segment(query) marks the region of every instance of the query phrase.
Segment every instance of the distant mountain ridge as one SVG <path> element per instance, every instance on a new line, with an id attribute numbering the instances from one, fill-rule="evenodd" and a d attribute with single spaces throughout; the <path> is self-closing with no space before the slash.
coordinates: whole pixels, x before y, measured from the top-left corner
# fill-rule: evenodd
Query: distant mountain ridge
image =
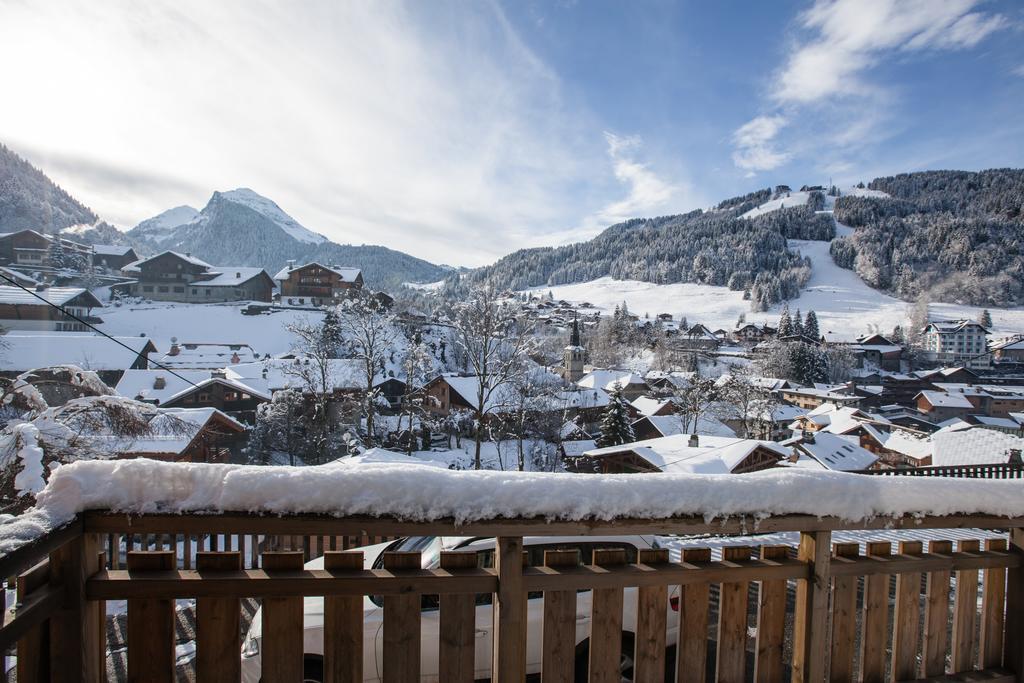
<path id="1" fill-rule="evenodd" d="M 200 213 L 189 207 L 177 207 L 145 221 L 126 233 L 127 238 L 148 254 L 168 250 L 194 254 L 208 262 L 220 265 L 260 266 L 274 274 L 292 260 L 299 262 L 318 261 L 328 265 L 342 265 L 360 267 L 368 287 L 395 287 L 404 282 L 433 282 L 442 279 L 450 270 L 404 253 L 378 246 L 358 246 L 337 244 L 301 225 L 272 201 L 247 188 L 215 193 Z"/>
<path id="2" fill-rule="evenodd" d="M 337 244 L 298 223 L 273 201 L 246 188 L 214 193 L 203 211 L 187 206 L 175 207 L 140 223 L 126 233 L 109 224 L 54 183 L 40 170 L 0 143 L 0 233 L 31 229 L 47 234 L 62 234 L 70 239 L 89 244 L 121 244 L 133 246 L 140 255 L 150 255 L 167 249 L 189 252 L 213 264 L 263 267 L 273 274 L 291 260 L 302 262 L 316 260 L 324 263 L 360 267 L 368 287 L 393 288 L 404 282 L 437 282 L 452 270 L 383 246 Z"/>

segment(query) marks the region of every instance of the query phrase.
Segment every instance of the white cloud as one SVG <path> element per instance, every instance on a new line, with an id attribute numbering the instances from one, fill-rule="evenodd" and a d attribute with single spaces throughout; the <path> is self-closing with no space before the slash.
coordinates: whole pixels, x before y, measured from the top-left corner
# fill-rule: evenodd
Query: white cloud
<path id="1" fill-rule="evenodd" d="M 648 165 L 636 160 L 636 156 L 642 147 L 642 139 L 638 136 L 623 137 L 606 131 L 604 135 L 608 148 L 608 154 L 612 162 L 615 178 L 629 189 L 626 197 L 606 205 L 597 213 L 597 218 L 606 224 L 611 224 L 635 217 L 649 215 L 667 207 L 679 189 L 653 172 Z"/>
<path id="2" fill-rule="evenodd" d="M 0 139 L 52 173 L 57 181 L 105 217 L 125 227 L 178 203 L 203 204 L 213 190 L 247 186 L 271 197 L 300 222 L 338 241 L 385 244 L 438 261 L 479 264 L 519 246 L 532 246 L 554 226 L 571 226 L 589 211 L 579 188 L 588 189 L 593 167 L 606 161 L 604 145 L 595 142 L 601 129 L 584 109 L 565 101 L 559 79 L 519 39 L 496 4 L 337 3 L 326 0 L 298 5 L 270 0 L 83 3 L 61 0 L 50 3 L 5 3 L 0 28 L 0 62 L 19 66 L 0 71 L 0 86 L 7 95 L 0 110 Z M 642 168 L 622 171 L 644 193 L 654 191 Z"/>
<path id="3" fill-rule="evenodd" d="M 809 103 L 829 97 L 862 93 L 868 86 L 860 80 L 860 75 L 894 49 L 905 52 L 928 49 L 964 49 L 973 47 L 990 34 L 1009 24 L 1002 15 L 970 11 L 980 2 L 975 0 L 820 0 L 799 17 L 800 26 L 815 33 L 811 40 L 797 46 L 776 78 L 772 96 L 778 103 Z"/>
<path id="4" fill-rule="evenodd" d="M 775 112 L 759 116 L 740 127 L 733 135 L 733 161 L 737 167 L 751 174 L 776 168 L 807 147 L 798 141 L 780 140 L 779 134 L 785 124 L 791 129 L 799 126 L 803 137 L 815 137 L 830 144 L 829 153 L 842 153 L 845 146 L 862 144 L 864 139 L 875 135 L 874 126 L 888 119 L 886 112 L 891 96 L 866 78 L 866 73 L 874 66 L 896 54 L 930 50 L 955 50 L 972 48 L 990 34 L 1010 24 L 1003 15 L 974 11 L 980 0 L 818 0 L 797 18 L 798 27 L 809 34 L 794 44 L 781 68 L 770 80 L 768 96 Z M 800 115 L 803 109 L 814 106 L 815 117 L 810 121 Z M 788 151 L 777 151 L 784 145 Z"/>
<path id="5" fill-rule="evenodd" d="M 733 134 L 732 139 L 736 149 L 732 156 L 735 166 L 753 173 L 759 171 L 772 170 L 784 164 L 790 157 L 790 153 L 778 151 L 773 143 L 778 134 L 786 125 L 786 119 L 780 115 L 756 117 L 739 128 Z"/>

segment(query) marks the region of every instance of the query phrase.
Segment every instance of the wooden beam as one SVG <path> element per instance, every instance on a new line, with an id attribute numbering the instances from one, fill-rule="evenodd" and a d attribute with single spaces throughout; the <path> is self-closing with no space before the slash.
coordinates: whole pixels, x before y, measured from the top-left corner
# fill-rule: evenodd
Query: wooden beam
<path id="1" fill-rule="evenodd" d="M 680 610 L 677 649 L 676 677 L 677 683 L 705 683 L 707 659 L 708 623 L 710 584 L 702 582 L 681 586 Z M 710 563 L 711 553 L 710 548 L 689 548 L 682 551 L 682 563 L 694 566 Z"/>
<path id="2" fill-rule="evenodd" d="M 757 629 L 754 680 L 758 683 L 774 683 L 783 679 L 783 654 L 785 630 L 787 580 L 761 580 L 758 595 Z M 786 558 L 788 551 L 787 546 L 766 546 L 761 548 L 761 560 L 780 561 Z"/>
<path id="3" fill-rule="evenodd" d="M 421 594 L 415 592 L 398 595 L 384 595 L 382 638 L 384 655 L 382 683 L 404 683 L 420 680 L 421 640 Z M 383 555 L 384 568 L 389 571 L 414 569 L 421 566 L 421 554 L 417 552 L 388 552 Z"/>
<path id="4" fill-rule="evenodd" d="M 983 669 L 996 667 L 1002 665 L 1003 645 L 1003 637 L 1006 603 L 1006 570 L 1001 568 L 984 570 L 983 579 L 981 624 L 978 666 Z M 1004 539 L 987 539 L 986 550 L 1007 550 L 1007 541 Z"/>
<path id="5" fill-rule="evenodd" d="M 881 574 L 874 574 L 865 578 L 864 587 L 861 640 L 861 676 L 863 683 L 880 683 L 884 682 L 887 665 L 886 656 L 886 640 L 888 625 L 890 576 Z M 885 558 L 891 554 L 891 544 L 887 542 L 872 542 L 867 544 L 867 556 Z"/>
<path id="6" fill-rule="evenodd" d="M 445 594 L 439 596 L 439 680 L 454 683 L 472 683 L 474 679 L 475 659 L 475 642 L 476 620 L 475 593 Z M 477 562 L 477 552 L 441 552 L 440 557 L 440 569 L 445 570 L 459 570 L 476 568 Z"/>
<path id="7" fill-rule="evenodd" d="M 839 682 L 853 680 L 856 627 L 857 585 L 857 576 L 837 576 L 833 579 L 832 600 L 832 627 L 829 681 Z M 859 543 L 836 543 L 833 549 L 834 559 L 839 558 L 856 558 L 859 554 Z"/>
<path id="8" fill-rule="evenodd" d="M 897 576 L 892 647 L 893 656 L 891 677 L 893 681 L 902 681 L 912 679 L 916 674 L 917 648 L 920 625 L 920 612 L 919 601 L 922 577 L 920 572 L 901 574 Z M 900 555 L 911 558 L 922 553 L 922 543 L 918 541 L 902 541 L 899 545 Z"/>
<path id="9" fill-rule="evenodd" d="M 575 658 L 577 594 L 573 590 L 549 590 L 544 593 L 543 600 L 542 663 L 542 680 L 546 683 L 573 683 Z M 551 550 L 544 553 L 544 566 L 556 568 L 573 567 L 580 563 L 579 550 Z"/>
<path id="10" fill-rule="evenodd" d="M 324 683 L 361 683 L 364 679 L 363 669 L 364 659 L 364 624 L 363 595 L 344 596 L 324 596 Z M 352 551 L 333 551 L 324 553 L 324 566 L 325 570 L 358 571 L 364 567 L 364 556 L 362 552 Z"/>
<path id="11" fill-rule="evenodd" d="M 240 659 L 237 655 L 241 644 L 240 617 L 241 603 L 238 597 L 220 597 L 216 598 L 201 598 L 196 601 L 196 680 L 215 680 L 230 683 L 239 681 L 241 676 Z M 241 569 L 242 559 L 239 552 L 201 552 L 196 554 L 196 566 L 199 571 L 210 570 L 220 571 Z"/>
<path id="12" fill-rule="evenodd" d="M 1005 649 L 1003 663 L 1006 668 L 1017 676 L 1018 680 L 1024 680 L 1024 567 L 1019 566 L 1010 569 L 1007 576 Z M 1011 552 L 1019 556 L 1024 556 L 1024 528 L 1017 528 L 1010 531 L 1009 541 Z"/>
<path id="13" fill-rule="evenodd" d="M 601 588 L 592 591 L 591 634 L 589 648 L 589 683 L 620 683 L 622 676 L 620 669 L 620 657 L 622 652 L 623 594 L 623 586 L 612 588 Z M 614 549 L 594 549 L 592 562 L 593 566 L 602 568 L 624 565 L 626 561 L 625 549 Z"/>
<path id="14" fill-rule="evenodd" d="M 951 571 L 930 571 L 926 576 L 926 590 L 923 645 L 920 674 L 925 677 L 942 675 L 945 671 L 946 655 L 948 643 L 947 626 L 949 622 L 949 602 Z M 952 541 L 929 541 L 929 553 L 949 555 L 952 551 Z"/>
<path id="15" fill-rule="evenodd" d="M 974 569 L 957 571 L 952 633 L 951 666 L 953 673 L 967 672 L 974 668 L 973 660 L 976 631 L 978 596 L 978 571 Z M 959 552 L 978 552 L 980 545 L 977 540 L 961 540 L 958 544 Z"/>
<path id="16" fill-rule="evenodd" d="M 171 683 L 175 680 L 175 605 L 172 598 L 136 598 L 128 601 L 127 615 L 128 625 L 128 678 L 132 681 L 149 681 Z M 128 570 L 137 574 L 152 571 L 166 570 L 173 566 L 175 558 L 171 551 L 138 551 L 127 554 Z"/>
<path id="17" fill-rule="evenodd" d="M 747 608 L 749 583 L 745 581 L 730 581 L 719 585 L 719 619 L 717 633 L 716 666 L 716 680 L 722 683 L 743 683 L 746 679 Z M 734 546 L 722 548 L 723 561 L 736 562 L 749 560 L 752 548 L 743 546 Z"/>
<path id="18" fill-rule="evenodd" d="M 665 676 L 666 632 L 668 593 L 668 585 L 641 586 L 637 592 L 637 624 L 635 638 L 634 683 L 663 683 Z M 667 549 L 640 549 L 638 553 L 638 564 L 650 566 L 656 569 L 669 563 L 669 553 Z"/>

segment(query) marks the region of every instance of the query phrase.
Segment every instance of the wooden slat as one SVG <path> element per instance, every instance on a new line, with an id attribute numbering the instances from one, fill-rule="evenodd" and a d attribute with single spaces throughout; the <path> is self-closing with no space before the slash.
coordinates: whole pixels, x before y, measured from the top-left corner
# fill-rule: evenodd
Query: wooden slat
<path id="1" fill-rule="evenodd" d="M 525 677 L 527 624 L 527 594 L 523 579 L 523 549 L 522 536 L 505 536 L 496 537 L 495 567 L 498 573 L 498 584 L 493 603 L 493 628 L 492 683 L 521 683 Z"/>
<path id="2" fill-rule="evenodd" d="M 120 558 L 120 547 L 122 540 L 122 535 L 118 533 L 111 534 L 110 564 L 110 568 L 115 569 L 119 569 L 121 565 Z"/>
<path id="3" fill-rule="evenodd" d="M 853 680 L 856 632 L 857 587 L 858 578 L 850 576 L 834 577 L 832 593 L 832 626 L 829 680 L 837 682 Z M 856 558 L 859 554 L 859 543 L 836 543 L 833 548 L 833 555 L 838 558 Z"/>
<path id="4" fill-rule="evenodd" d="M 27 629 L 17 642 L 16 658 L 17 681 L 41 681 L 49 679 L 48 658 L 48 630 L 41 621 Z M 50 572 L 48 559 L 43 561 L 17 577 L 16 587 L 18 606 L 23 609 L 31 594 L 37 591 L 42 591 L 47 587 Z M 5 647 L 1 652 L 7 652 Z M 40 593 L 34 597 L 41 597 Z"/>
<path id="5" fill-rule="evenodd" d="M 743 683 L 745 679 L 747 620 L 747 607 L 749 584 L 745 582 L 730 582 L 720 584 L 719 595 L 719 617 L 717 633 L 716 668 L 716 680 L 722 683 Z M 722 548 L 723 562 L 737 562 L 749 560 L 751 555 L 751 548 L 740 546 Z"/>
<path id="6" fill-rule="evenodd" d="M 975 641 L 978 592 L 978 570 L 963 570 L 956 573 L 956 587 L 953 620 L 951 658 L 952 673 L 958 673 L 973 670 L 973 657 Z M 961 540 L 958 544 L 959 551 L 968 553 L 978 551 L 981 544 L 976 540 Z"/>
<path id="7" fill-rule="evenodd" d="M 887 664 L 886 660 L 889 601 L 889 575 L 875 574 L 865 578 L 861 626 L 861 670 L 863 683 L 884 683 Z M 867 557 L 883 558 L 891 555 L 891 544 L 887 542 L 873 542 L 867 544 Z"/>
<path id="8" fill-rule="evenodd" d="M 239 652 L 240 648 L 240 599 L 228 597 L 224 598 L 204 598 L 196 600 L 196 680 L 239 681 L 241 676 Z M 216 571 L 241 570 L 242 556 L 236 552 L 215 553 L 199 553 L 196 557 L 196 566 L 199 571 L 209 570 Z"/>
<path id="9" fill-rule="evenodd" d="M 591 633 L 589 651 L 589 683 L 621 683 L 621 674 L 619 669 L 622 647 L 623 587 L 614 588 L 601 588 L 592 591 Z M 592 559 L 592 566 L 603 567 L 622 565 L 626 563 L 625 549 L 594 549 Z"/>
<path id="10" fill-rule="evenodd" d="M 475 595 L 471 593 L 463 594 L 446 594 L 440 596 L 439 635 L 439 680 L 457 683 L 471 683 L 474 679 L 475 655 Z M 472 552 L 442 552 L 440 556 L 440 568 L 446 570 L 471 569 L 477 567 L 477 554 Z"/>
<path id="11" fill-rule="evenodd" d="M 793 663 L 792 672 L 794 681 L 813 681 L 817 683 L 824 679 L 828 653 L 828 601 L 830 586 L 830 532 L 801 533 L 798 559 L 811 564 L 812 577 L 798 583 L 794 616 L 793 649 Z"/>
<path id="12" fill-rule="evenodd" d="M 183 553 L 183 567 L 186 569 L 191 569 L 193 562 L 192 560 L 193 546 L 192 536 L 185 534 L 182 541 Z"/>
<path id="13" fill-rule="evenodd" d="M 864 576 L 874 574 L 924 573 L 934 571 L 944 571 L 974 569 L 1003 568 L 1020 564 L 1020 558 L 1010 553 L 999 551 L 979 551 L 970 553 L 954 553 L 947 555 L 926 554 L 910 557 L 897 556 L 886 559 L 870 558 L 863 558 L 855 560 L 836 560 L 832 567 L 832 576 Z"/>
<path id="14" fill-rule="evenodd" d="M 293 683 L 301 679 L 303 672 L 303 597 L 264 597 L 262 601 L 262 633 L 261 650 L 263 683 Z M 278 572 L 287 573 L 301 570 L 303 563 L 302 552 L 263 552 L 262 565 L 268 573 Z"/>
<path id="15" fill-rule="evenodd" d="M 360 683 L 364 680 L 363 669 L 364 642 L 363 637 L 363 596 L 325 596 L 324 601 L 324 683 Z M 324 554 L 324 569 L 338 571 L 359 571 L 364 567 L 364 556 L 361 552 L 328 552 Z"/>
<path id="16" fill-rule="evenodd" d="M 1024 567 L 1019 566 L 1009 570 L 1007 577 L 1006 600 L 1006 618 L 1005 643 L 1017 645 L 1006 649 L 1004 656 L 1004 666 L 1020 680 L 1024 680 L 1024 647 L 1020 647 L 1019 643 L 1024 643 Z M 1010 531 L 1009 538 L 1010 552 L 1019 557 L 1024 557 L 1024 528 L 1015 528 Z"/>
<path id="17" fill-rule="evenodd" d="M 635 637 L 634 683 L 664 683 L 665 675 L 665 668 L 668 590 L 667 585 L 640 587 L 637 592 L 637 625 Z M 638 564 L 658 568 L 669 563 L 669 553 L 667 549 L 640 549 L 638 553 Z"/>
<path id="18" fill-rule="evenodd" d="M 383 611 L 383 683 L 403 683 L 420 679 L 421 638 L 421 596 L 417 593 L 403 595 L 385 595 Z M 395 571 L 419 569 L 421 565 L 421 556 L 419 552 L 386 552 L 383 556 L 384 569 L 390 571 Z"/>
<path id="19" fill-rule="evenodd" d="M 1004 617 L 1006 590 L 1006 569 L 989 569 L 984 571 L 983 582 L 980 643 L 979 648 L 979 666 L 983 669 L 996 667 L 1002 664 Z M 1004 539 L 987 539 L 986 550 L 1006 551 L 1008 542 Z"/>
<path id="20" fill-rule="evenodd" d="M 683 585 L 681 589 L 680 610 L 677 649 L 676 678 L 678 683 L 705 683 L 706 670 L 709 600 L 709 583 Z M 697 565 L 711 562 L 711 551 L 707 548 L 692 548 L 682 550 L 682 563 Z"/>
<path id="21" fill-rule="evenodd" d="M 928 572 L 926 579 L 926 590 L 923 647 L 920 674 L 924 677 L 940 676 L 945 672 L 946 654 L 948 644 L 949 602 L 951 574 L 949 570 Z M 929 541 L 929 554 L 950 554 L 952 550 L 952 541 Z"/>
<path id="22" fill-rule="evenodd" d="M 897 576 L 893 634 L 892 643 L 892 678 L 896 681 L 910 680 L 916 676 L 917 648 L 920 631 L 920 605 L 919 600 L 921 585 L 921 573 L 905 573 Z M 923 544 L 918 541 L 904 541 L 899 544 L 900 555 L 911 557 L 922 554 Z"/>
<path id="23" fill-rule="evenodd" d="M 544 592 L 543 605 L 542 657 L 542 682 L 547 683 L 573 683 L 574 677 L 577 596 L 575 590 L 561 591 L 552 590 Z M 578 566 L 580 559 L 578 550 L 555 550 L 544 552 L 544 566 L 554 568 L 571 567 Z"/>
<path id="24" fill-rule="evenodd" d="M 175 646 L 174 601 L 170 599 L 129 599 L 127 607 L 127 636 L 128 676 L 130 681 L 147 681 L 172 683 L 175 679 Z M 139 573 L 172 569 L 174 562 L 174 553 L 167 551 L 138 551 L 127 554 L 128 571 Z"/>
<path id="25" fill-rule="evenodd" d="M 786 581 L 782 580 L 760 581 L 758 596 L 757 628 L 754 679 L 757 683 L 775 683 L 783 680 L 783 654 L 785 630 L 786 595 Z M 761 559 L 765 561 L 785 560 L 788 550 L 787 546 L 763 546 L 761 550 Z"/>
<path id="26" fill-rule="evenodd" d="M 90 533 L 82 535 L 61 547 L 50 558 L 50 579 L 52 584 L 64 586 L 64 602 L 61 609 L 54 612 L 49 621 L 51 680 L 55 682 L 72 681 L 100 681 L 105 673 L 104 661 L 105 643 L 105 604 L 101 601 L 89 601 L 86 597 L 85 584 L 86 578 L 101 570 L 105 563 L 105 555 L 102 551 L 102 535 Z"/>

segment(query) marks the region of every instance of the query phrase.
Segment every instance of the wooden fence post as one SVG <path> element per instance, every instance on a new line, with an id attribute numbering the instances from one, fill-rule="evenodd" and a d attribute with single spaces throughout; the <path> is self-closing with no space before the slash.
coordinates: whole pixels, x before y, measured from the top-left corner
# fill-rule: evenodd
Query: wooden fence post
<path id="1" fill-rule="evenodd" d="M 175 680 L 175 600 L 168 598 L 141 598 L 128 600 L 127 626 L 128 636 L 128 680 L 133 681 L 149 681 L 171 683 Z M 142 551 L 128 553 L 127 566 L 130 572 L 173 570 L 175 558 L 172 551 Z"/>
<path id="2" fill-rule="evenodd" d="M 50 583 L 63 584 L 66 590 L 63 608 L 50 619 L 50 670 L 53 681 L 105 681 L 105 603 L 101 601 L 87 601 L 85 597 L 85 580 L 101 569 L 104 561 L 101 538 L 95 534 L 84 534 L 54 552 L 50 558 Z"/>
<path id="3" fill-rule="evenodd" d="M 792 682 L 797 683 L 821 683 L 824 679 L 829 657 L 828 640 L 828 605 L 830 586 L 830 547 L 831 533 L 827 531 L 802 532 L 797 558 L 809 564 L 810 577 L 797 583 L 796 603 L 794 617 Z"/>
<path id="4" fill-rule="evenodd" d="M 303 674 L 303 639 L 304 601 L 302 597 L 264 597 L 262 601 L 263 612 L 261 649 L 262 659 L 262 682 L 267 683 L 287 683 L 300 680 Z M 299 572 L 303 566 L 303 557 L 301 551 L 263 552 L 262 559 L 263 569 L 269 574 L 276 572 Z"/>
<path id="5" fill-rule="evenodd" d="M 421 595 L 417 593 L 405 593 L 398 595 L 384 595 L 382 636 L 383 648 L 383 683 L 401 683 L 420 680 L 421 648 Z M 388 552 L 383 555 L 383 568 L 388 571 L 413 570 L 420 569 L 422 560 L 420 552 Z"/>
<path id="6" fill-rule="evenodd" d="M 324 597 L 324 683 L 362 683 L 364 649 L 363 634 L 363 596 L 338 596 Z M 363 569 L 364 557 L 362 552 L 343 552 L 329 551 L 324 553 L 324 569 L 338 571 L 358 571 Z"/>
<path id="7" fill-rule="evenodd" d="M 237 598 L 200 598 L 196 600 L 196 644 L 197 648 L 196 667 L 197 680 L 214 680 L 226 682 L 239 681 L 241 676 L 240 659 L 237 655 L 240 649 L 240 617 L 241 601 Z M 240 571 L 242 567 L 242 555 L 237 552 L 201 552 L 196 555 L 196 569 L 200 571 Z"/>
<path id="8" fill-rule="evenodd" d="M 498 576 L 498 585 L 493 606 L 493 628 L 492 683 L 522 683 L 525 677 L 526 651 L 526 620 L 527 600 L 523 580 L 523 546 L 522 537 L 501 536 L 496 539 L 495 564 Z"/>

